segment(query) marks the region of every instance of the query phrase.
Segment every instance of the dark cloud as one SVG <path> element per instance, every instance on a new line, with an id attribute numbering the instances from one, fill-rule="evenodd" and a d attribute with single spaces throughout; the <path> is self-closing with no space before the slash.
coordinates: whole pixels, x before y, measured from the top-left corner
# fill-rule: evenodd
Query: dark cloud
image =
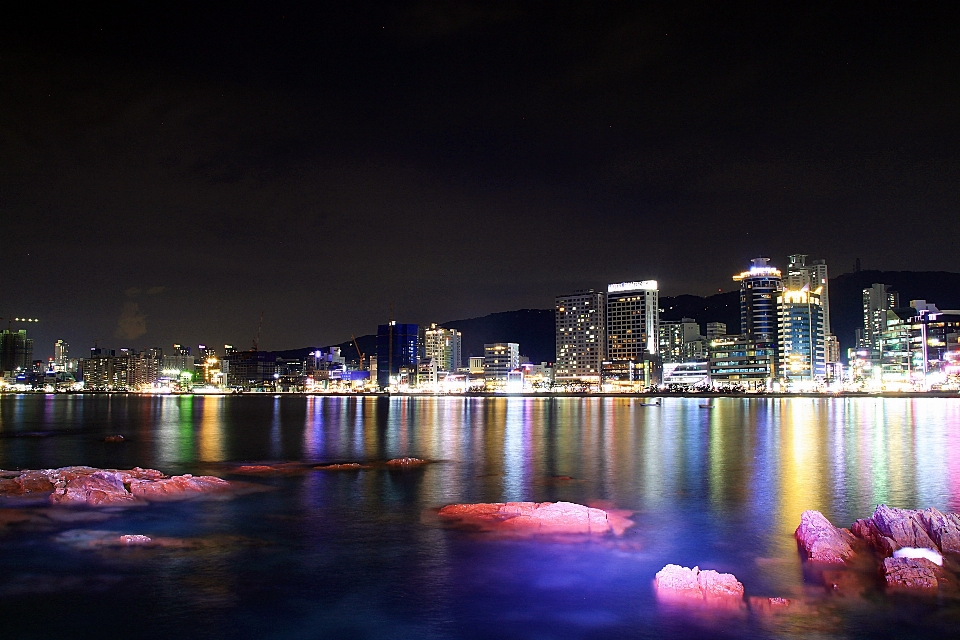
<path id="1" fill-rule="evenodd" d="M 119 292 L 137 290 L 133 341 L 244 344 L 253 337 L 262 310 L 264 348 L 336 342 L 373 329 L 393 305 L 402 320 L 428 322 L 516 308 L 550 306 L 556 292 L 612 281 L 658 277 L 666 293 L 706 293 L 733 286 L 729 277 L 756 253 L 780 257 L 799 251 L 826 258 L 836 274 L 860 257 L 866 267 L 956 270 L 958 249 L 929 235 L 953 217 L 958 206 L 958 60 L 954 53 L 954 12 L 948 5 L 849 7 L 701 4 L 424 2 L 408 4 L 222 4 L 116 7 L 42 3 L 0 22 L 0 210 L 2 255 L 25 276 L 3 279 L 0 294 L 13 313 L 43 317 L 36 349 L 61 337 L 85 346 L 117 322 L 114 301 Z"/>

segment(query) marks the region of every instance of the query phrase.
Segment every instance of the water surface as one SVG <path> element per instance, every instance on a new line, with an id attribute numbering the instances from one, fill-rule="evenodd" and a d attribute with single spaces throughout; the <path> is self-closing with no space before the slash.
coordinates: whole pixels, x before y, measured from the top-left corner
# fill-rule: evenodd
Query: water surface
<path id="1" fill-rule="evenodd" d="M 209 473 L 267 488 L 228 499 L 165 504 L 115 511 L 68 511 L 82 520 L 0 526 L 0 615 L 5 636 L 39 638 L 131 635 L 149 638 L 449 638 L 926 637 L 960 634 L 960 606 L 956 601 L 867 593 L 862 598 L 830 594 L 803 572 L 792 534 L 804 509 L 819 509 L 839 525 L 870 515 L 877 503 L 960 511 L 960 399 L 724 398 L 708 411 L 696 399 L 666 398 L 660 407 L 641 406 L 639 399 L 609 398 L 148 397 L 117 396 L 5 396 L 0 399 L 0 469 L 40 468 L 82 464 L 109 468 L 152 467 L 168 473 Z M 636 525 L 621 536 L 574 544 L 545 541 L 504 541 L 442 525 L 432 514 L 445 503 L 514 500 L 597 502 L 635 511 Z M 745 584 L 748 596 L 783 596 L 811 603 L 796 613 L 771 617 L 748 612 L 728 615 L 674 608 L 656 601 L 651 578 L 667 562 L 732 572 Z M 238 464 L 294 461 L 314 463 L 383 461 L 401 455 L 431 460 L 420 469 L 301 473 L 264 479 L 230 475 Z M 202 545 L 192 549 L 87 549 L 73 542 L 93 530 L 188 539 Z M 123 444 L 103 443 L 105 435 L 124 434 Z"/>

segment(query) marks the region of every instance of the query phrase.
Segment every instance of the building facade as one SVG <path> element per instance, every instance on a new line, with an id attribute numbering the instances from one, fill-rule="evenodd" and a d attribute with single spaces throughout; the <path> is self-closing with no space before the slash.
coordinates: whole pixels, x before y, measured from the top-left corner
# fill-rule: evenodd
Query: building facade
<path id="1" fill-rule="evenodd" d="M 599 382 L 600 376 L 600 366 L 606 356 L 606 294 L 590 289 L 556 297 L 556 353 L 555 376 L 561 380 L 580 379 Z"/>
<path id="2" fill-rule="evenodd" d="M 607 360 L 612 362 L 625 361 L 638 362 L 651 359 L 659 354 L 659 312 L 658 283 L 654 280 L 635 282 L 627 282 L 607 285 L 606 321 L 607 327 Z"/>
<path id="3" fill-rule="evenodd" d="M 484 377 L 488 380 L 505 380 L 509 372 L 520 366 L 519 347 L 518 343 L 493 343 L 484 345 Z"/>
<path id="4" fill-rule="evenodd" d="M 766 356 L 770 355 L 767 377 L 771 382 L 778 375 L 778 341 L 780 320 L 778 306 L 778 297 L 783 288 L 783 282 L 780 270 L 769 265 L 769 258 L 761 257 L 752 260 L 752 266 L 747 270 L 733 277 L 740 285 L 741 336 L 753 342 L 753 351 L 765 354 L 760 361 L 767 362 Z"/>
<path id="5" fill-rule="evenodd" d="M 806 383 L 811 384 L 824 381 L 826 377 L 826 364 L 824 316 L 819 288 L 811 291 L 806 284 L 799 289 L 785 288 L 778 296 L 778 304 L 780 321 L 778 350 L 779 356 L 780 378 L 787 383 Z"/>
<path id="6" fill-rule="evenodd" d="M 419 361 L 419 326 L 415 324 L 401 324 L 391 321 L 390 323 L 378 326 L 377 343 L 377 383 L 383 389 L 399 384 L 402 372 L 407 385 L 415 386 Z"/>
<path id="7" fill-rule="evenodd" d="M 899 308 L 899 295 L 891 289 L 890 285 L 875 283 L 869 288 L 863 289 L 862 298 L 863 326 L 860 343 L 857 348 L 869 351 L 869 359 L 875 363 L 879 363 L 881 358 L 881 346 L 882 333 L 886 329 L 887 311 Z"/>
<path id="8" fill-rule="evenodd" d="M 462 337 L 460 332 L 455 329 L 442 328 L 435 324 L 431 324 L 424 332 L 424 357 L 433 359 L 433 365 L 437 371 L 448 372 L 455 372 L 461 367 L 462 355 L 461 357 Z"/>

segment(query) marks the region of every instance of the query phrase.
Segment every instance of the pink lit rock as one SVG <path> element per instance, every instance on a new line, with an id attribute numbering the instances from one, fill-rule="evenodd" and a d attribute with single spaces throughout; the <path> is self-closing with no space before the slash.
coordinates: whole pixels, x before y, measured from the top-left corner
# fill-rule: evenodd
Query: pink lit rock
<path id="1" fill-rule="evenodd" d="M 932 540 L 937 544 L 941 552 L 945 554 L 960 554 L 960 516 L 954 513 L 944 514 L 934 508 L 928 508 L 919 513 L 921 519 Z"/>
<path id="2" fill-rule="evenodd" d="M 737 610 L 743 607 L 744 586 L 733 575 L 709 570 L 701 571 L 698 567 L 690 568 L 672 564 L 668 564 L 655 575 L 655 586 L 658 597 L 663 600 L 701 601 L 715 608 Z"/>
<path id="3" fill-rule="evenodd" d="M 809 510 L 802 513 L 800 524 L 796 530 L 795 535 L 798 542 L 803 548 L 809 558 L 815 561 L 830 564 L 842 564 L 854 556 L 854 551 L 852 545 L 854 537 L 848 530 L 836 528 L 820 511 Z"/>
<path id="4" fill-rule="evenodd" d="M 370 465 L 365 465 L 358 463 L 340 463 L 338 464 L 332 464 L 314 467 L 314 468 L 319 470 L 340 471 L 360 470 L 369 469 Z"/>
<path id="5" fill-rule="evenodd" d="M 120 544 L 130 546 L 143 546 L 152 544 L 153 540 L 149 536 L 136 534 L 127 534 L 119 536 L 119 540 Z"/>
<path id="6" fill-rule="evenodd" d="M 99 471 L 86 475 L 76 477 L 57 487 L 49 498 L 53 504 L 78 504 L 94 506 L 127 505 L 135 501 L 134 496 L 125 488 L 121 475 L 115 472 L 103 471 Z"/>
<path id="7" fill-rule="evenodd" d="M 924 558 L 889 557 L 884 559 L 883 565 L 885 577 L 888 586 L 912 589 L 938 589 L 941 579 L 945 577 L 943 570 L 931 561 Z"/>
<path id="8" fill-rule="evenodd" d="M 655 586 L 659 594 L 668 594 L 699 599 L 704 598 L 698 580 L 699 568 L 695 567 L 691 569 L 673 564 L 668 564 L 655 575 Z"/>
<path id="9" fill-rule="evenodd" d="M 124 436 L 119 434 L 115 435 L 111 435 L 104 438 L 104 442 L 111 443 L 120 443 L 124 441 Z"/>
<path id="10" fill-rule="evenodd" d="M 937 548 L 937 546 L 926 531 L 924 522 L 920 512 L 911 510 L 894 508 L 881 504 L 876 509 L 872 519 L 877 528 L 884 536 L 893 540 L 898 547 Z"/>
<path id="11" fill-rule="evenodd" d="M 443 507 L 439 512 L 440 517 L 455 519 L 482 529 L 522 535 L 537 534 L 604 534 L 610 532 L 620 535 L 633 522 L 622 516 L 609 514 L 602 510 L 567 502 L 545 503 L 523 502 L 456 504 Z"/>
<path id="12" fill-rule="evenodd" d="M 174 476 L 169 478 L 153 480 L 130 480 L 130 491 L 134 496 L 150 500 L 160 500 L 179 499 L 194 494 L 216 492 L 225 490 L 230 487 L 230 483 L 214 476 L 193 476 L 189 473 L 181 476 Z"/>

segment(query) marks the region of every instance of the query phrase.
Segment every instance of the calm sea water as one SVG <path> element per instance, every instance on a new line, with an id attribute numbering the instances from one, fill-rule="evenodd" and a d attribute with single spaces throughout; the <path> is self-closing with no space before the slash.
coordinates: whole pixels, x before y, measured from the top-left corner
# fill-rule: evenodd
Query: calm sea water
<path id="1" fill-rule="evenodd" d="M 0 636 L 27 638 L 130 637 L 153 638 L 591 638 L 777 637 L 920 638 L 960 636 L 960 604 L 953 600 L 867 593 L 862 597 L 831 594 L 804 575 L 792 535 L 803 509 L 818 509 L 842 526 L 870 514 L 877 503 L 960 511 L 960 399 L 717 399 L 713 410 L 700 409 L 697 399 L 667 398 L 660 407 L 643 406 L 633 398 L 441 398 L 6 396 L 0 398 L 0 469 L 41 468 L 83 464 L 111 468 L 152 467 L 168 473 L 211 473 L 264 488 L 225 499 L 170 503 L 117 511 L 57 510 L 37 505 L 34 522 L 0 526 Z M 434 518 L 434 509 L 448 503 L 513 500 L 600 502 L 635 511 L 636 525 L 621 537 L 578 543 L 502 540 L 445 526 Z M 651 579 L 668 562 L 735 573 L 749 595 L 802 599 L 807 606 L 793 613 L 770 617 L 754 613 L 725 614 L 674 608 L 657 602 Z M 422 469 L 326 472 L 309 469 L 287 476 L 255 478 L 230 475 L 237 463 L 380 461 L 410 455 L 433 461 Z M 182 549 L 88 549 L 81 542 L 104 531 L 184 539 L 195 546 Z M 105 435 L 124 434 L 123 444 L 103 443 Z"/>

